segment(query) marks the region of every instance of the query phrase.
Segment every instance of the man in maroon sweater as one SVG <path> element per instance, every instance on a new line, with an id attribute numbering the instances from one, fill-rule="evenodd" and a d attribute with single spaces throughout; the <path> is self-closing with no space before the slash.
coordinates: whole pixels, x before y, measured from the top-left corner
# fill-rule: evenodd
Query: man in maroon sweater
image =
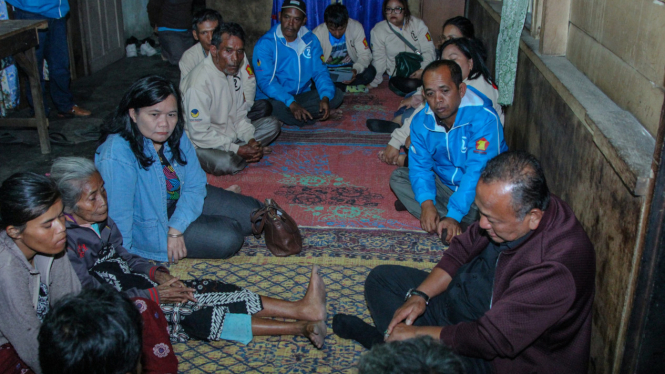
<path id="1" fill-rule="evenodd" d="M 353 316 L 336 315 L 333 321 L 333 329 L 338 335 L 355 339 L 367 346 L 379 342 L 382 335 L 386 341 L 402 340 L 421 335 L 429 335 L 440 339 L 463 358 L 468 373 L 586 373 L 589 359 L 591 327 L 591 310 L 594 294 L 595 270 L 595 254 L 591 243 L 570 207 L 556 196 L 550 195 L 542 169 L 536 158 L 525 152 L 506 152 L 488 162 L 477 185 L 475 202 L 480 212 L 480 221 L 472 225 L 465 233 L 455 237 L 439 263 L 430 273 L 400 266 L 386 265 L 373 269 L 365 282 L 365 296 L 376 327 L 371 327 Z"/>

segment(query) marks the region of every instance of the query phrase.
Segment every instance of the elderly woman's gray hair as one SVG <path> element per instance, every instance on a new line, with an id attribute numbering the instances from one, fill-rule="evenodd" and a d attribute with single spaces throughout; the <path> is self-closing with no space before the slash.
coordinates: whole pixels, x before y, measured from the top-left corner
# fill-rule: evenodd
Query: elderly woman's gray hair
<path id="1" fill-rule="evenodd" d="M 50 174 L 51 178 L 55 181 L 61 194 L 65 212 L 70 213 L 74 212 L 76 205 L 80 198 L 82 193 L 82 189 L 84 185 L 97 171 L 93 161 L 82 157 L 60 157 L 55 160 L 51 168 Z"/>

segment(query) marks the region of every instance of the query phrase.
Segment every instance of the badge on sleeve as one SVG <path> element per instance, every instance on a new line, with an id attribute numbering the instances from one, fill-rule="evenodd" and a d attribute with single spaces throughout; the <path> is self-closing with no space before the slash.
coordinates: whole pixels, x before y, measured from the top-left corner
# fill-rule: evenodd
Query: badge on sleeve
<path id="1" fill-rule="evenodd" d="M 484 137 L 476 141 L 476 150 L 474 150 L 474 153 L 478 153 L 485 154 L 487 149 L 489 146 L 489 141 L 487 141 Z"/>
<path id="2" fill-rule="evenodd" d="M 427 41 L 432 41 L 431 37 L 428 31 L 426 34 L 426 37 Z"/>
<path id="3" fill-rule="evenodd" d="M 323 53 L 320 57 L 321 60 L 324 64 L 325 62 Z"/>
<path id="4" fill-rule="evenodd" d="M 365 47 L 365 49 L 369 49 L 369 48 L 366 38 L 363 39 L 363 44 Z"/>
<path id="5" fill-rule="evenodd" d="M 250 77 L 254 76 L 254 73 L 252 68 L 251 65 L 248 64 L 246 67 L 246 71 Z"/>

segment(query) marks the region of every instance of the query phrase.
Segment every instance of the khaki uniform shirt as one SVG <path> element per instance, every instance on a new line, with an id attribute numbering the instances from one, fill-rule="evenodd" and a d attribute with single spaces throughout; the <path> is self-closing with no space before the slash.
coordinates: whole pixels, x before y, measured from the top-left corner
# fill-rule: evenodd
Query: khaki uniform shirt
<path id="1" fill-rule="evenodd" d="M 247 104 L 247 109 L 250 110 L 254 103 L 256 91 L 256 79 L 251 64 L 245 55 L 242 65 L 238 73 L 242 81 L 244 97 Z M 205 59 L 206 55 L 200 43 L 196 43 L 196 44 L 184 52 L 179 63 L 179 67 L 181 72 L 181 83 L 187 74 L 202 61 Z"/>
<path id="2" fill-rule="evenodd" d="M 215 149 L 237 153 L 239 145 L 235 143 L 238 139 L 248 143 L 254 136 L 255 128 L 247 117 L 247 109 L 243 102 L 242 80 L 237 76 L 227 76 L 215 66 L 209 54 L 204 60 L 185 76 L 180 85 L 186 122 L 185 129 L 189 138 L 196 148 Z"/>
<path id="3" fill-rule="evenodd" d="M 371 42 L 373 57 L 373 64 L 377 70 L 377 74 L 374 80 L 370 85 L 376 88 L 383 80 L 383 72 L 392 75 L 395 69 L 395 58 L 399 52 L 415 52 L 408 46 L 391 30 L 390 26 L 421 52 L 423 59 L 420 69 L 422 69 L 435 60 L 436 56 L 435 47 L 427 27 L 423 21 L 413 16 L 411 16 L 407 25 L 401 30 L 393 25 L 389 26 L 386 20 L 378 23 L 371 31 Z"/>

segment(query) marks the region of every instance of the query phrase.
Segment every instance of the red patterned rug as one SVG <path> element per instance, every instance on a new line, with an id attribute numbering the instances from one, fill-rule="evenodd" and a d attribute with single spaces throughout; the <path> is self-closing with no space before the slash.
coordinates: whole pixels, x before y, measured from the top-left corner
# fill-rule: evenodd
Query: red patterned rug
<path id="1" fill-rule="evenodd" d="M 224 188 L 237 183 L 242 189 L 242 193 L 259 199 L 274 198 L 301 226 L 320 227 L 355 227 L 416 230 L 420 228 L 419 221 L 407 212 L 397 212 L 394 208 L 395 197 L 389 186 L 389 178 L 395 167 L 380 163 L 376 154 L 384 148 L 390 138 L 390 134 L 380 134 L 369 132 L 364 124 L 367 118 L 391 119 L 401 99 L 388 90 L 385 84 L 367 94 L 347 94 L 341 107 L 343 114 L 342 120 L 321 122 L 310 127 L 302 128 L 284 126 L 281 134 L 272 146 L 274 153 L 264 158 L 260 163 L 251 165 L 243 171 L 233 176 L 216 177 L 208 175 L 208 183 Z"/>

